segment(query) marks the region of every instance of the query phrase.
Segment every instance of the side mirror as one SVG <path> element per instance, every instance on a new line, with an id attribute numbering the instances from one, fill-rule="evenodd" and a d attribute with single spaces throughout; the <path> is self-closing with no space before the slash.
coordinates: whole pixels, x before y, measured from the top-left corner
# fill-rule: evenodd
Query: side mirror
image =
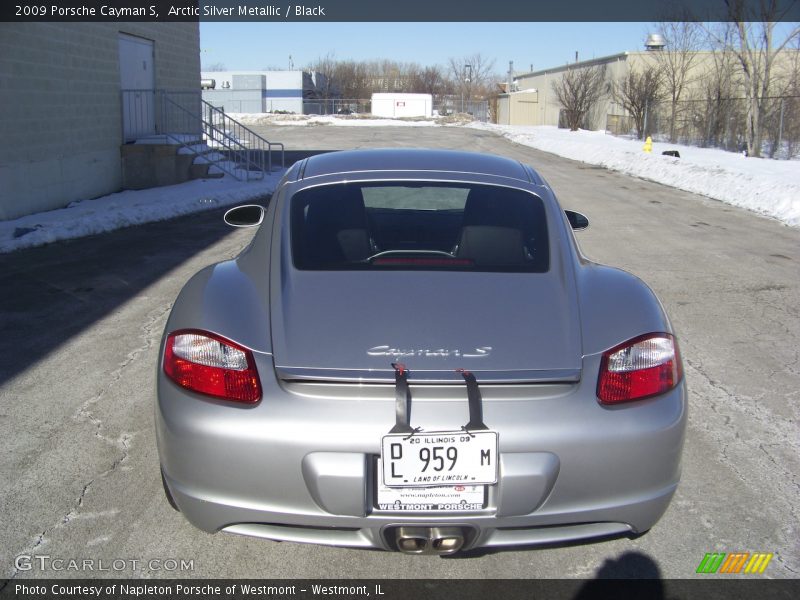
<path id="1" fill-rule="evenodd" d="M 234 227 L 251 227 L 259 225 L 262 221 L 264 216 L 264 208 L 259 205 L 242 205 L 230 209 L 225 213 L 224 218 L 225 223 Z"/>
<path id="2" fill-rule="evenodd" d="M 565 210 L 566 216 L 573 230 L 581 230 L 585 229 L 589 226 L 589 222 L 588 218 L 584 215 L 575 211 Z"/>

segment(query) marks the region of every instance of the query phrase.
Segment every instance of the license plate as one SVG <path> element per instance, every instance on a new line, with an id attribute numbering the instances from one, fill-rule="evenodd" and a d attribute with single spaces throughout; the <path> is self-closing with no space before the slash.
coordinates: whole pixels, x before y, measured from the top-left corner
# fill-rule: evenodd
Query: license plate
<path id="1" fill-rule="evenodd" d="M 485 509 L 485 485 L 462 485 L 438 487 L 412 488 L 390 488 L 377 481 L 377 497 L 376 508 L 385 511 L 410 512 L 465 512 Z"/>
<path id="2" fill-rule="evenodd" d="M 497 482 L 498 443 L 497 433 L 492 431 L 464 432 L 466 431 L 405 434 L 389 434 L 382 438 L 382 462 L 383 484 L 389 487 L 421 487 L 467 485 L 491 485 Z"/>

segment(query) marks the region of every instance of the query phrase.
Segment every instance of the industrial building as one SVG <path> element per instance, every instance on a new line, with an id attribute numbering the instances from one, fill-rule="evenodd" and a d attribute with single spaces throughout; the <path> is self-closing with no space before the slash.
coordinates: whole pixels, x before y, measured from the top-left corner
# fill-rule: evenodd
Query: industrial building
<path id="1" fill-rule="evenodd" d="M 199 30 L 197 23 L 140 22 L 136 23 L 0 23 L 0 102 L 3 112 L 0 124 L 0 220 L 6 220 L 37 212 L 64 207 L 72 201 L 101 196 L 123 189 L 123 162 L 120 147 L 132 138 L 155 132 L 155 104 L 151 100 L 159 89 L 196 92 L 200 73 Z M 134 95 L 147 101 L 133 102 Z"/>
<path id="2" fill-rule="evenodd" d="M 552 87 L 554 81 L 559 81 L 565 72 L 570 69 L 590 68 L 596 66 L 605 66 L 608 80 L 612 81 L 621 77 L 634 65 L 644 60 L 650 60 L 646 52 L 625 52 L 619 54 L 516 75 L 513 80 L 511 93 L 501 94 L 498 101 L 497 114 L 497 123 L 507 125 L 558 125 L 562 108 L 557 99 Z M 601 100 L 591 118 L 591 129 L 604 129 L 606 115 L 618 112 L 618 107 L 608 93 Z"/>
<path id="3" fill-rule="evenodd" d="M 321 97 L 321 91 L 325 86 L 324 76 L 319 73 L 297 70 L 285 71 L 203 71 L 201 75 L 203 100 L 230 113 L 259 113 L 278 112 L 300 114 L 316 112 L 312 101 Z"/>
<path id="4" fill-rule="evenodd" d="M 588 69 L 596 66 L 605 67 L 606 89 L 583 124 L 587 129 L 617 132 L 625 129 L 630 120 L 629 116 L 621 105 L 615 101 L 611 92 L 613 83 L 619 81 L 632 71 L 642 73 L 645 69 L 658 66 L 659 54 L 669 52 L 660 35 L 650 35 L 643 51 L 631 51 L 530 72 L 516 74 L 511 83 L 511 91 L 502 94 L 498 97 L 496 123 L 506 125 L 546 125 L 557 126 L 563 124 L 562 108 L 553 90 L 553 84 L 559 82 L 566 72 L 573 69 Z M 719 54 L 711 51 L 694 52 L 681 100 L 686 104 L 706 99 L 704 85 L 720 60 Z M 776 83 L 787 75 L 797 61 L 798 49 L 785 49 L 776 61 L 773 70 L 773 78 Z M 745 96 L 742 88 L 735 88 L 730 91 L 735 100 Z M 690 111 L 684 110 L 682 118 L 691 118 Z M 772 90 L 778 90 L 777 84 Z"/>

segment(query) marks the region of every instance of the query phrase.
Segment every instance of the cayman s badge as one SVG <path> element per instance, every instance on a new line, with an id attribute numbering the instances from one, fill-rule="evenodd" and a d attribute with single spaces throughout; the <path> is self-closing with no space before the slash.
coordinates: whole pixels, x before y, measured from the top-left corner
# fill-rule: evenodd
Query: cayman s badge
<path id="1" fill-rule="evenodd" d="M 401 358 L 404 357 L 445 357 L 481 358 L 489 356 L 493 347 L 486 346 L 478 347 L 465 351 L 458 349 L 446 349 L 442 348 L 434 349 L 420 349 L 396 348 L 386 345 L 381 345 L 370 348 L 367 352 L 368 356 Z"/>

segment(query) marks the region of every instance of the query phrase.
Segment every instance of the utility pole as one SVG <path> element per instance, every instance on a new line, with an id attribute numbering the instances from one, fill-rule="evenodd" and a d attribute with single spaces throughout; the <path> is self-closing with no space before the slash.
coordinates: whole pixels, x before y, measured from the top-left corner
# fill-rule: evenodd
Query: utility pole
<path id="1" fill-rule="evenodd" d="M 464 64 L 464 83 L 467 88 L 467 102 L 469 102 L 471 95 L 471 86 L 472 64 Z M 462 107 L 461 112 L 464 113 L 465 112 L 463 87 L 462 88 Z"/>
<path id="2" fill-rule="evenodd" d="M 777 153 L 781 152 L 782 141 L 784 125 L 784 104 L 785 98 L 782 97 L 780 107 L 780 120 L 779 127 L 778 142 Z M 787 159 L 792 157 L 788 156 L 787 155 Z"/>
<path id="3" fill-rule="evenodd" d="M 508 107 L 507 113 L 508 115 L 508 124 L 511 125 L 512 96 L 513 76 L 513 61 L 509 61 L 509 66 L 507 83 Z"/>

